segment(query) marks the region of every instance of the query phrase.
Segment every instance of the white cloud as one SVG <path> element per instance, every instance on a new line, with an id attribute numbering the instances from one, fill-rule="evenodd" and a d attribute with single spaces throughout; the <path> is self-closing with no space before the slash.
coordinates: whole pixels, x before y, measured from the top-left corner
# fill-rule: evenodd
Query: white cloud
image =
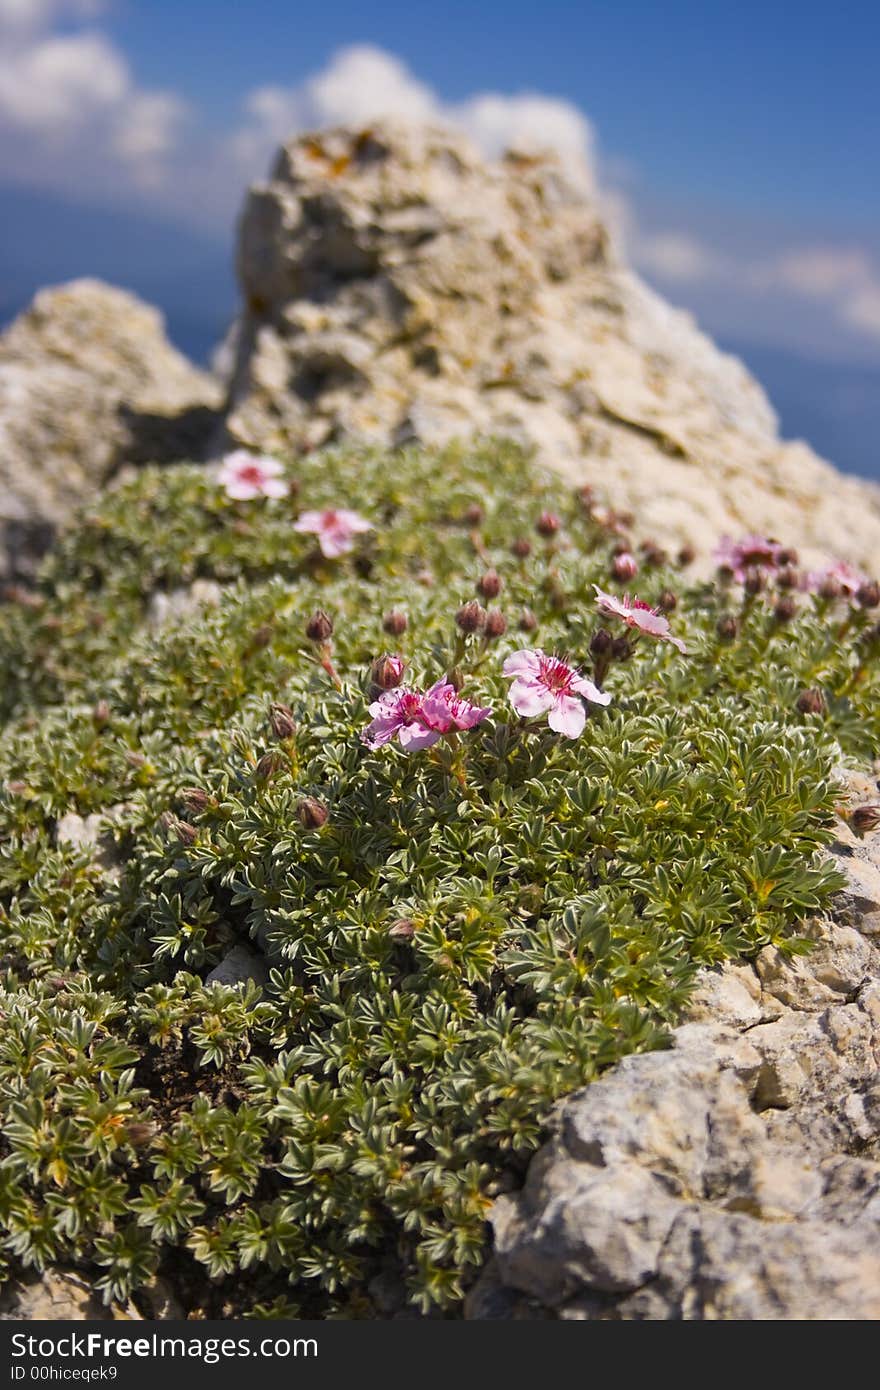
<path id="1" fill-rule="evenodd" d="M 872 278 L 871 261 L 861 248 L 814 247 L 784 253 L 768 270 L 768 280 L 784 286 L 795 292 L 819 299 L 833 297 L 859 287 Z"/>
<path id="2" fill-rule="evenodd" d="M 119 181 L 121 167 L 135 183 L 155 184 L 161 175 L 162 159 L 170 149 L 187 107 L 175 94 L 139 88 L 125 57 L 107 36 L 95 30 L 54 33 L 51 26 L 61 20 L 77 22 L 94 17 L 104 8 L 102 0 L 0 0 L 0 33 L 4 38 L 0 57 L 0 173 L 52 184 L 89 171 L 107 180 Z"/>
<path id="3" fill-rule="evenodd" d="M 634 252 L 640 265 L 644 268 L 672 281 L 689 282 L 704 280 L 724 272 L 724 261 L 694 237 L 683 233 L 667 232 L 650 235 L 646 234 L 637 237 Z"/>
<path id="4" fill-rule="evenodd" d="M 490 156 L 497 156 L 506 148 L 551 148 L 560 152 L 583 183 L 592 183 L 593 131 L 586 117 L 570 102 L 533 93 L 515 94 L 479 93 L 459 103 L 445 103 L 430 87 L 418 80 L 396 56 L 371 45 L 356 45 L 339 50 L 321 72 L 292 87 L 262 87 L 250 93 L 245 102 L 248 121 L 232 138 L 231 148 L 246 172 L 256 174 L 280 142 L 301 130 L 339 124 L 362 124 L 384 117 L 397 117 L 455 126 L 463 130 Z"/>

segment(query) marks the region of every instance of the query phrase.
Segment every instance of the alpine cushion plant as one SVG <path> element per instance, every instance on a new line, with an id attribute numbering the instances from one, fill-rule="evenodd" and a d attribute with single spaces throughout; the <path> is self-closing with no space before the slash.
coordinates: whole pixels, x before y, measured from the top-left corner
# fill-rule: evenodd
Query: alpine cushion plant
<path id="1" fill-rule="evenodd" d="M 803 593 L 789 622 L 728 584 L 694 583 L 656 557 L 640 566 L 640 604 L 621 600 L 623 636 L 605 631 L 596 601 L 627 523 L 531 469 L 513 445 L 489 443 L 432 454 L 331 451 L 285 463 L 283 481 L 318 514 L 339 504 L 375 521 L 369 544 L 315 565 L 313 534 L 294 531 L 288 506 L 232 507 L 214 475 L 197 467 L 149 469 L 106 493 L 59 542 L 33 589 L 0 603 L 0 939 L 3 951 L 0 1048 L 0 1251 L 10 1277 L 51 1266 L 79 1269 L 109 1301 L 141 1300 L 156 1274 L 168 1280 L 189 1316 L 384 1317 L 409 1305 L 454 1317 L 487 1252 L 486 1212 L 495 1194 L 520 1182 L 556 1100 L 630 1052 L 664 1045 L 699 967 L 762 949 L 803 950 L 798 921 L 826 905 L 839 882 L 822 858 L 838 796 L 833 765 L 876 755 L 880 732 L 877 611 L 854 599 Z M 240 942 L 265 955 L 266 984 L 206 985 L 207 973 Z M 487 572 L 506 627 L 469 608 Z M 630 640 L 672 610 L 677 642 Z M 176 624 L 159 621 L 152 596 L 168 590 L 180 606 Z M 198 604 L 203 580 L 222 586 L 219 604 Z"/>

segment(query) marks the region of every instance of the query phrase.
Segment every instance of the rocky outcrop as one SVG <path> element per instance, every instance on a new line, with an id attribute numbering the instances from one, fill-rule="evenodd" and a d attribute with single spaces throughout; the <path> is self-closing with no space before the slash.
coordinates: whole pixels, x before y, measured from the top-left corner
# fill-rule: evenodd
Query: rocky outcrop
<path id="1" fill-rule="evenodd" d="M 692 540 L 706 548 L 723 532 L 766 531 L 819 556 L 839 555 L 870 567 L 880 549 L 880 490 L 840 475 L 803 444 L 779 443 L 776 419 L 761 389 L 737 360 L 720 352 L 685 315 L 669 307 L 618 261 L 599 213 L 553 160 L 513 153 L 497 165 L 484 162 L 465 140 L 445 131 L 384 123 L 362 131 L 342 130 L 294 139 L 281 150 L 269 182 L 250 191 L 241 223 L 238 263 L 245 307 L 237 332 L 228 429 L 234 440 L 266 450 L 312 448 L 343 439 L 440 442 L 477 432 L 515 435 L 569 480 L 596 484 L 613 505 L 635 511 L 644 531 L 666 542 Z"/>
<path id="2" fill-rule="evenodd" d="M 468 1300 L 470 1318 L 555 1317 L 566 1319 L 876 1319 L 880 1314 L 880 836 L 862 842 L 843 821 L 832 853 L 849 880 L 832 919 L 810 924 L 816 947 L 807 955 L 790 958 L 769 946 L 751 963 L 705 973 L 685 1024 L 675 1031 L 673 1050 L 628 1058 L 595 1084 L 560 1103 L 549 1143 L 534 1157 L 523 1192 L 497 1200 L 492 1215 L 496 1253 Z M 850 776 L 855 800 L 877 800 L 877 783 Z"/>
<path id="3" fill-rule="evenodd" d="M 92 280 L 80 280 L 39 293 L 31 305 L 0 338 L 0 576 L 26 572 L 50 539 L 54 527 L 68 517 L 72 506 L 95 492 L 122 462 L 163 461 L 200 454 L 215 423 L 220 389 L 211 377 L 193 367 L 166 339 L 161 315 L 133 295 Z"/>

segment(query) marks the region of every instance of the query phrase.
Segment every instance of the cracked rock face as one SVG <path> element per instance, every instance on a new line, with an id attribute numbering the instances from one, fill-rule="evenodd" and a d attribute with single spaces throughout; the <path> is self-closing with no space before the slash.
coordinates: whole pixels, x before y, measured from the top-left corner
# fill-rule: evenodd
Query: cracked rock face
<path id="1" fill-rule="evenodd" d="M 79 280 L 40 292 L 26 311 L 0 337 L 0 578 L 28 573 L 49 542 L 54 528 L 68 518 L 73 506 L 95 493 L 121 462 L 162 461 L 199 454 L 214 423 L 219 394 L 217 382 L 190 364 L 166 339 L 161 315 L 134 295 L 93 280 Z"/>
<path id="2" fill-rule="evenodd" d="M 379 123 L 367 130 L 341 130 L 293 139 L 280 150 L 269 183 L 252 189 L 242 216 L 238 260 L 245 310 L 237 327 L 228 430 L 236 441 L 262 449 L 311 448 L 345 439 L 437 443 L 476 433 L 510 434 L 535 447 L 542 460 L 576 482 L 597 484 L 614 506 L 635 510 L 641 529 L 667 544 L 691 540 L 706 549 L 724 532 L 767 531 L 802 549 L 810 561 L 836 554 L 870 567 L 880 546 L 880 489 L 839 475 L 803 444 L 781 443 L 769 401 L 741 363 L 718 350 L 685 315 L 665 304 L 617 259 L 599 213 L 552 159 L 514 154 L 489 165 L 459 136 L 429 127 Z"/>
<path id="3" fill-rule="evenodd" d="M 495 1254 L 469 1298 L 469 1318 L 844 1320 L 880 1318 L 880 952 L 874 919 L 880 910 L 880 835 L 858 840 L 843 821 L 831 852 L 850 881 L 832 916 L 807 925 L 816 945 L 810 954 L 789 959 L 768 947 L 752 963 L 706 972 L 671 1050 L 627 1058 L 600 1080 L 559 1104 L 550 1141 L 533 1159 L 523 1192 L 498 1199 L 492 1213 Z M 854 800 L 877 800 L 877 785 L 854 776 L 849 787 Z"/>

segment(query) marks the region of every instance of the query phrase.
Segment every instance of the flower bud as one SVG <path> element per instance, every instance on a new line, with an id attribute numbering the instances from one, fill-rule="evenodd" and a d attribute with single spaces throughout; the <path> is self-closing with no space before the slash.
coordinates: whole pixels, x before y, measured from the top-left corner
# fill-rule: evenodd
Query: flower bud
<path id="1" fill-rule="evenodd" d="M 796 707 L 802 714 L 809 714 L 822 715 L 827 711 L 827 704 L 823 694 L 819 689 L 811 688 L 802 691 L 797 698 Z"/>
<path id="2" fill-rule="evenodd" d="M 797 615 L 797 604 L 795 600 L 790 594 L 786 594 L 777 601 L 774 610 L 774 616 L 777 621 L 781 623 L 787 623 Z"/>
<path id="3" fill-rule="evenodd" d="M 528 632 L 534 631 L 538 625 L 538 619 L 530 608 L 524 606 L 520 614 L 518 626 L 521 631 Z"/>
<path id="4" fill-rule="evenodd" d="M 787 547 L 780 550 L 777 556 L 777 564 L 782 567 L 794 567 L 798 565 L 799 561 L 799 556 L 797 550 L 791 547 Z"/>
<path id="5" fill-rule="evenodd" d="M 496 639 L 504 635 L 507 629 L 507 621 L 503 613 L 500 609 L 495 608 L 488 611 L 486 620 L 485 633 L 486 637 L 490 639 Z"/>
<path id="6" fill-rule="evenodd" d="M 799 584 L 799 575 L 797 570 L 791 566 L 786 566 L 778 571 L 776 578 L 776 583 L 778 588 L 784 590 L 796 589 Z"/>
<path id="7" fill-rule="evenodd" d="M 412 940 L 415 934 L 415 924 L 411 919 L 405 918 L 400 918 L 393 922 L 388 929 L 387 936 L 396 942 L 400 942 L 404 943 Z"/>
<path id="8" fill-rule="evenodd" d="M 196 828 L 179 819 L 170 812 L 166 812 L 162 818 L 162 823 L 173 836 L 182 844 L 190 846 L 196 842 L 198 835 Z"/>
<path id="9" fill-rule="evenodd" d="M 295 735 L 297 726 L 292 712 L 289 707 L 281 703 L 272 703 L 269 710 L 269 721 L 274 736 L 281 741 L 288 739 Z"/>
<path id="10" fill-rule="evenodd" d="M 497 597 L 500 593 L 503 586 L 501 578 L 498 573 L 494 568 L 490 568 L 480 578 L 477 585 L 478 590 L 484 598 L 491 599 Z"/>
<path id="11" fill-rule="evenodd" d="M 614 640 L 607 629 L 601 627 L 593 633 L 590 642 L 590 650 L 593 655 L 601 657 L 607 655 L 612 651 Z"/>
<path id="12" fill-rule="evenodd" d="M 374 661 L 371 668 L 371 680 L 380 690 L 385 691 L 393 689 L 400 685 L 406 665 L 404 657 L 385 654 Z"/>
<path id="13" fill-rule="evenodd" d="M 105 699 L 101 699 L 95 705 L 92 712 L 92 721 L 97 729 L 103 728 L 110 721 L 111 713 L 109 704 Z"/>
<path id="14" fill-rule="evenodd" d="M 726 641 L 732 640 L 737 636 L 738 630 L 738 624 L 736 618 L 731 614 L 724 614 L 718 620 L 716 626 L 716 632 L 719 638 Z"/>
<path id="15" fill-rule="evenodd" d="M 526 537 L 518 537 L 511 544 L 511 552 L 518 558 L 522 559 L 526 558 L 531 554 L 532 548 L 531 542 Z"/>
<path id="16" fill-rule="evenodd" d="M 267 781 L 274 777 L 286 764 L 283 754 L 276 750 L 270 750 L 259 759 L 254 769 L 254 774 L 258 780 Z"/>
<path id="17" fill-rule="evenodd" d="M 386 633 L 393 636 L 400 636 L 407 631 L 408 623 L 407 615 L 402 610 L 394 609 L 388 612 L 383 619 L 383 628 Z"/>
<path id="18" fill-rule="evenodd" d="M 258 627 L 253 634 L 248 645 L 248 651 L 252 653 L 267 647 L 271 642 L 273 634 L 273 628 L 271 623 L 267 623 Z"/>
<path id="19" fill-rule="evenodd" d="M 217 802 L 204 789 L 194 786 L 183 788 L 178 794 L 178 798 L 183 807 L 192 814 L 202 814 Z"/>
<path id="20" fill-rule="evenodd" d="M 679 549 L 677 560 L 680 567 L 685 568 L 692 564 L 696 557 L 696 550 L 691 544 L 686 544 Z"/>
<path id="21" fill-rule="evenodd" d="M 22 796 L 29 792 L 29 786 L 25 781 L 14 779 L 7 782 L 6 787 L 7 792 L 13 796 Z"/>
<path id="22" fill-rule="evenodd" d="M 318 643 L 328 642 L 333 633 L 333 622 L 327 613 L 322 610 L 316 610 L 307 623 L 305 631 L 309 640 Z"/>
<path id="23" fill-rule="evenodd" d="M 614 557 L 612 564 L 612 573 L 614 578 L 620 581 L 627 581 L 635 577 L 638 572 L 638 564 L 634 556 L 627 550 Z"/>
<path id="24" fill-rule="evenodd" d="M 536 523 L 536 529 L 539 534 L 547 538 L 554 536 L 559 531 L 561 523 L 559 517 L 555 514 L 549 511 L 543 511 Z"/>
<path id="25" fill-rule="evenodd" d="M 471 527 L 477 527 L 481 525 L 485 518 L 484 508 L 479 503 L 471 503 L 464 511 L 463 518 L 467 525 Z"/>
<path id="26" fill-rule="evenodd" d="M 675 594 L 668 590 L 664 590 L 660 595 L 657 601 L 657 607 L 662 612 L 672 612 L 677 606 L 678 599 Z"/>
<path id="27" fill-rule="evenodd" d="M 137 770 L 145 767 L 147 760 L 144 754 L 136 750 L 127 750 L 125 754 L 125 761 L 131 767 Z"/>
<path id="28" fill-rule="evenodd" d="M 744 581 L 744 588 L 747 594 L 754 596 L 762 592 L 766 584 L 766 577 L 763 571 L 758 568 L 750 568 L 746 573 Z"/>
<path id="29" fill-rule="evenodd" d="M 819 586 L 818 592 L 821 597 L 827 600 L 836 600 L 842 595 L 842 585 L 840 581 L 836 576 L 829 574 L 824 577 Z"/>
<path id="30" fill-rule="evenodd" d="M 866 609 L 877 607 L 880 603 L 880 586 L 874 581 L 868 581 L 860 586 L 857 592 L 856 597 L 858 604 L 862 607 Z"/>
<path id="31" fill-rule="evenodd" d="M 615 660 L 622 662 L 629 660 L 633 654 L 633 649 L 629 637 L 625 635 L 613 640 L 612 647 L 612 652 Z"/>
<path id="32" fill-rule="evenodd" d="M 668 559 L 667 552 L 653 541 L 650 540 L 643 543 L 640 548 L 645 564 L 650 566 L 659 568 L 666 564 Z"/>
<path id="33" fill-rule="evenodd" d="M 861 836 L 868 832 L 874 831 L 880 824 L 880 805 L 871 804 L 859 806 L 853 810 L 849 818 L 852 829 Z"/>
<path id="34" fill-rule="evenodd" d="M 576 494 L 577 499 L 586 511 L 590 511 L 595 500 L 595 495 L 593 486 L 586 484 L 576 490 Z"/>
<path id="35" fill-rule="evenodd" d="M 482 630 L 486 621 L 486 610 L 475 600 L 471 600 L 463 605 L 456 614 L 455 620 L 461 631 L 467 634 L 472 634 Z"/>
<path id="36" fill-rule="evenodd" d="M 307 829 L 320 829 L 326 824 L 329 816 L 329 811 L 326 805 L 316 798 L 310 797 L 305 797 L 298 802 L 296 808 L 297 818 L 302 826 Z"/>

